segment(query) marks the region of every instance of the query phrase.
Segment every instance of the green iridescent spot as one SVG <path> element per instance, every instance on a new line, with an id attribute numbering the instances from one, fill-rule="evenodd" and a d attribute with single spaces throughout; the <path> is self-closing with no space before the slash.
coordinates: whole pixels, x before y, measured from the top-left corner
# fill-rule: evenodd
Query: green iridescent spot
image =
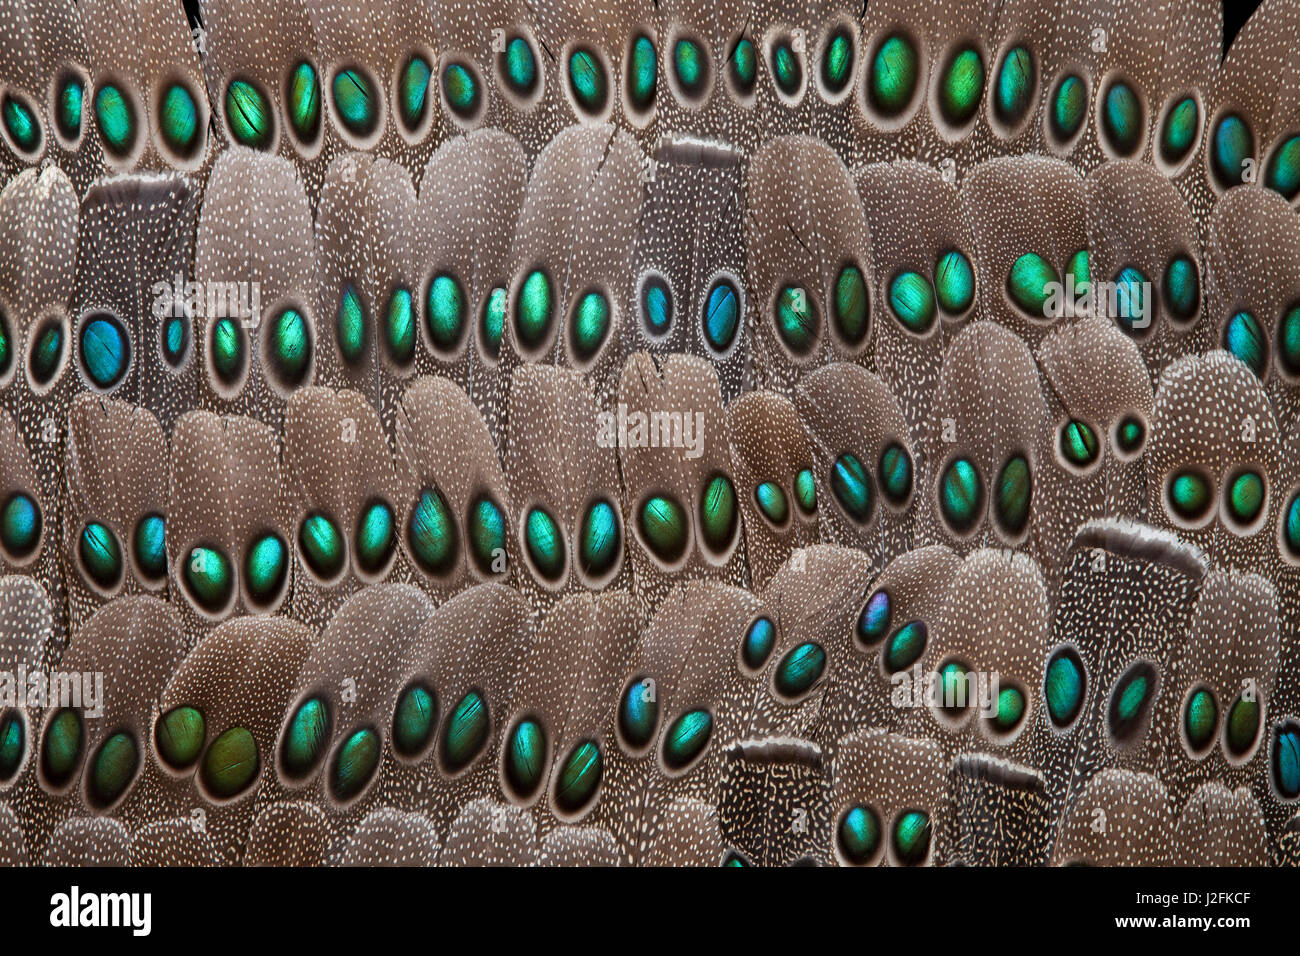
<path id="1" fill-rule="evenodd" d="M 1258 700 L 1239 696 L 1231 708 L 1227 719 L 1226 732 L 1226 742 L 1229 752 L 1236 756 L 1242 756 L 1251 748 L 1258 734 L 1260 722 L 1260 706 Z"/>
<path id="2" fill-rule="evenodd" d="M 1168 486 L 1168 498 L 1170 506 L 1177 515 L 1187 521 L 1193 521 L 1202 517 L 1211 505 L 1211 493 L 1209 483 L 1200 473 L 1188 469 L 1171 475 Z"/>
<path id="3" fill-rule="evenodd" d="M 939 105 L 941 114 L 946 121 L 955 126 L 964 126 L 975 115 L 982 95 L 985 81 L 985 69 L 983 60 L 978 51 L 970 46 L 956 51 L 948 62 L 939 89 Z"/>
<path id="4" fill-rule="evenodd" d="M 355 535 L 355 558 L 358 568 L 366 574 L 376 574 L 384 568 L 396 546 L 396 519 L 392 509 L 385 501 L 371 501 L 366 505 L 358 522 Z"/>
<path id="5" fill-rule="evenodd" d="M 1123 81 L 1115 81 L 1106 92 L 1102 115 L 1102 125 L 1112 148 L 1121 155 L 1130 155 L 1140 146 L 1144 133 L 1144 119 L 1141 101 L 1131 86 Z"/>
<path id="6" fill-rule="evenodd" d="M 956 459 L 950 463 L 944 471 L 940 486 L 940 504 L 945 520 L 959 533 L 968 530 L 976 523 L 983 505 L 983 489 L 979 474 L 973 463 L 966 459 Z"/>
<path id="7" fill-rule="evenodd" d="M 936 313 L 936 302 L 934 290 L 929 281 L 917 272 L 908 271 L 897 275 L 890 284 L 889 305 L 896 318 L 909 330 L 919 335 L 927 332 L 933 323 Z"/>
<path id="8" fill-rule="evenodd" d="M 620 702 L 618 719 L 621 733 L 632 747 L 639 749 L 647 745 L 652 739 L 657 722 L 658 712 L 658 704 L 653 681 L 644 678 L 633 681 L 626 689 Z"/>
<path id="9" fill-rule="evenodd" d="M 34 152 L 39 148 L 41 141 L 41 129 L 35 114 L 23 101 L 7 92 L 0 102 L 0 116 L 3 120 L 7 132 L 19 149 L 29 153 Z"/>
<path id="10" fill-rule="evenodd" d="M 969 684 L 969 669 L 955 659 L 944 663 L 939 669 L 939 708 L 951 717 L 958 717 L 972 701 L 968 696 Z"/>
<path id="11" fill-rule="evenodd" d="M 79 345 L 82 365 L 88 377 L 96 387 L 107 391 L 117 385 L 126 373 L 131 357 L 130 339 L 120 322 L 106 314 L 100 314 L 86 321 L 82 326 Z"/>
<path id="12" fill-rule="evenodd" d="M 882 492 L 887 500 L 896 505 L 904 504 L 912 492 L 912 462 L 909 453 L 899 444 L 894 442 L 887 445 L 882 452 L 878 465 L 878 477 Z"/>
<path id="13" fill-rule="evenodd" d="M 1090 259 L 1088 250 L 1082 249 L 1075 253 L 1067 264 L 1066 273 L 1067 283 L 1071 278 L 1076 288 L 1090 282 Z"/>
<path id="14" fill-rule="evenodd" d="M 42 755 L 42 764 L 45 776 L 54 787 L 61 787 L 68 783 L 80 764 L 84 738 L 84 729 L 81 717 L 76 710 L 66 708 L 57 712 L 47 726 Z"/>
<path id="15" fill-rule="evenodd" d="M 1300 192 L 1300 134 L 1289 138 L 1275 149 L 1268 163 L 1265 174 L 1265 184 L 1271 189 L 1277 192 L 1289 201 L 1293 201 Z"/>
<path id="16" fill-rule="evenodd" d="M 803 80 L 803 73 L 801 60 L 794 50 L 791 41 L 788 37 L 781 37 L 772 45 L 770 68 L 777 87 L 785 96 L 792 97 L 798 94 Z"/>
<path id="17" fill-rule="evenodd" d="M 110 590 L 121 580 L 123 569 L 122 555 L 116 537 L 110 529 L 97 522 L 90 522 L 83 529 L 78 540 L 78 552 L 82 567 L 89 578 L 102 589 Z"/>
<path id="18" fill-rule="evenodd" d="M 911 810 L 903 813 L 896 819 L 893 835 L 893 850 L 901 862 L 907 865 L 915 865 L 923 862 L 928 854 L 931 841 L 931 825 L 928 815 L 921 811 Z"/>
<path id="19" fill-rule="evenodd" d="M 313 352 L 310 330 L 306 319 L 296 308 L 286 308 L 273 320 L 268 343 L 268 349 L 270 364 L 285 386 L 296 387 L 304 382 Z"/>
<path id="20" fill-rule="evenodd" d="M 639 525 L 642 537 L 649 549 L 662 561 L 670 564 L 676 562 L 685 551 L 688 537 L 687 516 L 681 505 L 672 496 L 658 495 L 645 500 L 639 511 Z"/>
<path id="21" fill-rule="evenodd" d="M 1077 467 L 1083 468 L 1093 463 L 1099 454 L 1100 446 L 1096 433 L 1087 423 L 1079 420 L 1070 420 L 1059 432 L 1059 448 L 1065 459 Z"/>
<path id="22" fill-rule="evenodd" d="M 201 754 L 206 737 L 206 723 L 201 711 L 191 706 L 179 706 L 169 711 L 158 720 L 155 726 L 155 743 L 158 753 L 166 763 L 174 769 L 181 770 L 193 764 Z"/>
<path id="23" fill-rule="evenodd" d="M 826 651 L 818 644 L 813 642 L 805 642 L 793 648 L 785 654 L 778 664 L 774 674 L 774 685 L 778 693 L 789 698 L 797 697 L 808 691 L 823 675 L 827 661 Z"/>
<path id="24" fill-rule="evenodd" d="M 928 629 L 923 621 L 916 620 L 907 623 L 898 629 L 890 639 L 886 648 L 884 662 L 886 671 L 893 673 L 907 669 L 920 658 L 926 647 L 928 636 Z"/>
<path id="25" fill-rule="evenodd" d="M 832 465 L 829 483 L 836 500 L 847 514 L 856 521 L 864 522 L 871 516 L 873 500 L 871 480 L 865 469 L 857 457 L 850 453 L 845 453 L 838 457 Z"/>
<path id="26" fill-rule="evenodd" d="M 1215 126 L 1210 151 L 1211 167 L 1221 188 L 1226 189 L 1243 183 L 1248 164 L 1255 156 L 1254 136 L 1246 122 L 1238 115 L 1230 114 L 1220 118 Z"/>
<path id="27" fill-rule="evenodd" d="M 16 710 L 5 711 L 0 722 L 0 782 L 6 782 L 15 776 L 21 764 L 26 751 L 24 725 Z"/>
<path id="28" fill-rule="evenodd" d="M 325 702 L 317 697 L 311 697 L 299 706 L 285 731 L 281 753 L 283 765 L 290 776 L 297 778 L 304 777 L 315 768 L 328 746 L 331 727 L 330 712 Z"/>
<path id="29" fill-rule="evenodd" d="M 342 69 L 335 74 L 332 84 L 334 102 L 343 126 L 354 135 L 365 137 L 373 132 L 378 123 L 379 109 L 378 99 L 369 79 L 357 69 Z"/>
<path id="30" fill-rule="evenodd" d="M 613 567 L 621 549 L 621 535 L 616 512 L 608 502 L 598 501 L 589 508 L 582 525 L 579 551 L 582 569 L 589 577 L 601 578 Z"/>
<path id="31" fill-rule="evenodd" d="M 576 813 L 592 801 L 601 780 L 603 767 L 602 754 L 593 741 L 584 741 L 574 747 L 559 769 L 555 795 L 556 804 L 565 813 Z"/>
<path id="32" fill-rule="evenodd" d="M 187 318 L 180 316 L 171 316 L 166 319 L 161 332 L 161 353 L 165 362 L 173 368 L 179 368 L 185 359 L 189 349 L 190 337 L 190 326 Z"/>
<path id="33" fill-rule="evenodd" d="M 445 727 L 442 740 L 442 759 L 449 771 L 455 772 L 465 767 L 478 756 L 488 739 L 490 722 L 486 699 L 477 691 L 471 690 L 464 695 L 450 715 Z"/>
<path id="34" fill-rule="evenodd" d="M 1200 300 L 1199 289 L 1199 274 L 1195 264 L 1188 256 L 1180 255 L 1170 260 L 1165 270 L 1163 282 L 1163 292 L 1166 309 L 1172 318 L 1180 322 L 1185 322 L 1195 317 L 1199 309 Z"/>
<path id="35" fill-rule="evenodd" d="M 536 87 L 538 75 L 536 57 L 531 46 L 523 36 L 514 36 L 508 42 L 502 56 L 502 72 L 508 88 L 518 96 L 528 96 Z"/>
<path id="36" fill-rule="evenodd" d="M 1243 525 L 1249 525 L 1263 512 L 1265 497 L 1265 490 L 1262 477 L 1255 471 L 1246 471 L 1235 477 L 1228 490 L 1227 501 L 1228 511 L 1234 520 Z"/>
<path id="37" fill-rule="evenodd" d="M 435 488 L 424 490 L 410 514 L 407 528 L 409 545 L 416 561 L 426 572 L 437 575 L 446 574 L 455 563 L 457 551 L 457 534 L 451 514 L 441 493 Z"/>
<path id="38" fill-rule="evenodd" d="M 90 784 L 91 801 L 98 807 L 107 807 L 119 798 L 132 780 L 139 765 L 139 754 L 134 739 L 127 733 L 119 732 L 110 736 L 101 746 L 92 762 Z"/>
<path id="39" fill-rule="evenodd" d="M 481 97 L 480 88 L 474 73 L 464 64 L 452 62 L 443 69 L 442 78 L 443 93 L 449 108 L 457 116 L 463 119 L 471 119 L 478 111 Z"/>
<path id="40" fill-rule="evenodd" d="M 320 129 L 320 87 L 317 72 L 311 64 L 302 60 L 292 70 L 288 79 L 286 100 L 288 112 L 289 124 L 302 141 L 309 143 L 314 141 Z"/>
<path id="41" fill-rule="evenodd" d="M 628 98 L 635 111 L 644 112 L 654 103 L 657 81 L 657 54 L 653 43 L 648 36 L 639 35 L 633 43 L 628 60 L 626 84 Z"/>
<path id="42" fill-rule="evenodd" d="M 996 712 L 992 719 L 995 726 L 1002 732 L 1009 732 L 1019 725 L 1025 713 L 1026 703 L 1023 693 L 1015 687 L 1007 687 L 1000 690 L 998 697 Z"/>
<path id="43" fill-rule="evenodd" d="M 354 732 L 337 751 L 330 774 L 331 789 L 336 799 L 343 801 L 353 798 L 364 789 L 373 776 L 379 762 L 381 747 L 379 736 L 370 728 L 363 728 Z"/>
<path id="44" fill-rule="evenodd" d="M 398 91 L 399 114 L 403 123 L 409 132 L 413 132 L 421 126 L 428 110 L 428 87 L 431 74 L 431 67 L 427 59 L 418 53 L 412 53 L 400 75 Z"/>
<path id="45" fill-rule="evenodd" d="M 342 292 L 336 319 L 336 330 L 338 347 L 345 364 L 356 364 L 362 359 L 367 340 L 367 325 L 365 311 L 358 293 L 352 283 L 346 283 Z"/>
<path id="46" fill-rule="evenodd" d="M 0 309 L 0 379 L 8 374 L 13 362 L 14 352 L 11 327 L 2 307 Z"/>
<path id="47" fill-rule="evenodd" d="M 1022 46 L 1017 46 L 1007 52 L 1000 64 L 994 94 L 994 112 L 999 121 L 1010 127 L 1017 126 L 1024 119 L 1031 102 L 1036 83 L 1036 75 L 1034 62 L 1028 50 Z"/>
<path id="48" fill-rule="evenodd" d="M 194 97 L 184 85 L 176 83 L 167 90 L 160 103 L 158 119 L 161 136 L 168 146 L 181 155 L 191 154 L 199 141 L 199 112 Z"/>
<path id="49" fill-rule="evenodd" d="M 137 132 L 137 122 L 134 107 L 129 97 L 115 85 L 108 83 L 101 87 L 96 94 L 94 103 L 96 123 L 107 151 L 114 156 L 121 157 L 129 154 L 135 143 Z"/>
<path id="50" fill-rule="evenodd" d="M 529 555 L 538 572 L 543 578 L 553 581 L 561 577 L 565 564 L 565 543 L 557 525 L 550 513 L 538 505 L 530 509 L 525 519 L 525 544 Z"/>
<path id="51" fill-rule="evenodd" d="M 840 26 L 833 32 L 825 46 L 821 66 L 821 77 L 824 87 L 833 95 L 842 92 L 848 84 L 853 68 L 853 45 L 848 31 Z"/>
<path id="52" fill-rule="evenodd" d="M 225 385 L 233 385 L 238 382 L 244 370 L 244 344 L 243 335 L 237 322 L 230 318 L 220 318 L 212 326 L 209 345 L 213 370 L 218 379 Z"/>
<path id="53" fill-rule="evenodd" d="M 461 284 L 454 276 L 444 273 L 434 277 L 429 286 L 426 299 L 427 315 L 427 330 L 434 347 L 447 353 L 453 351 L 460 343 L 464 329 L 467 311 L 466 300 Z"/>
<path id="54" fill-rule="evenodd" d="M 749 38 L 741 37 L 736 41 L 728 58 L 728 70 L 733 85 L 741 95 L 747 96 L 753 91 L 757 74 L 757 57 L 754 44 Z"/>
<path id="55" fill-rule="evenodd" d="M 1259 323 L 1251 313 L 1242 311 L 1233 315 L 1225 327 L 1223 342 L 1225 348 L 1249 367 L 1256 376 L 1263 377 L 1267 365 L 1268 351 L 1268 342 L 1263 330 Z"/>
<path id="56" fill-rule="evenodd" d="M 224 110 L 230 134 L 237 143 L 254 149 L 265 150 L 270 146 L 274 129 L 270 100 L 258 87 L 247 81 L 236 79 L 228 85 L 224 100 Z"/>
<path id="57" fill-rule="evenodd" d="M 571 320 L 571 346 L 577 358 L 583 361 L 588 360 L 597 353 L 604 342 L 610 328 L 611 312 L 608 300 L 601 292 L 591 291 L 581 297 L 574 310 Z"/>
<path id="58" fill-rule="evenodd" d="M 1112 694 L 1108 713 L 1111 730 L 1116 737 L 1122 739 L 1129 737 L 1138 729 L 1147 712 L 1155 687 L 1155 672 L 1147 662 L 1140 662 L 1128 669 L 1116 684 Z"/>
<path id="59" fill-rule="evenodd" d="M 498 575 L 506 570 L 506 525 L 504 515 L 496 502 L 487 497 L 481 497 L 471 507 L 468 524 L 468 534 L 471 553 L 481 573 L 488 576 Z"/>
<path id="60" fill-rule="evenodd" d="M 1135 267 L 1129 266 L 1122 269 L 1115 277 L 1115 318 L 1126 331 L 1138 331 L 1149 327 L 1151 319 L 1149 315 L 1152 304 L 1147 295 L 1149 284 L 1144 274 Z"/>
<path id="61" fill-rule="evenodd" d="M 1062 79 L 1054 95 L 1050 115 L 1050 128 L 1057 139 L 1063 142 L 1071 140 L 1081 127 L 1087 111 L 1087 88 L 1082 79 L 1071 73 Z"/>
<path id="62" fill-rule="evenodd" d="M 882 588 L 873 592 L 864 605 L 857 622 L 857 635 L 864 644 L 871 645 L 881 639 L 888 631 L 892 617 L 892 604 L 888 592 Z"/>
<path id="63" fill-rule="evenodd" d="M 1047 308 L 1052 288 L 1060 285 L 1060 275 L 1054 267 L 1042 257 L 1032 252 L 1018 256 L 1008 275 L 1007 290 L 1012 300 L 1023 310 L 1034 318 L 1041 319 L 1051 318 Z"/>
<path id="64" fill-rule="evenodd" d="M 738 292 L 728 280 L 719 280 L 713 285 L 707 298 L 703 319 L 704 336 L 708 345 L 716 352 L 725 352 L 731 345 L 735 338 L 739 323 L 740 306 Z"/>
<path id="65" fill-rule="evenodd" d="M 1217 708 L 1212 692 L 1205 688 L 1200 688 L 1189 698 L 1184 713 L 1184 728 L 1188 742 L 1192 750 L 1197 752 L 1205 750 L 1212 742 L 1218 719 Z"/>
<path id="66" fill-rule="evenodd" d="M 225 731 L 213 741 L 203 759 L 200 776 L 207 789 L 217 797 L 223 799 L 234 797 L 250 785 L 258 773 L 260 762 L 255 739 L 249 731 L 242 727 L 234 727 Z"/>
<path id="67" fill-rule="evenodd" d="M 641 288 L 641 313 L 648 331 L 652 335 L 662 335 L 670 328 L 673 316 L 673 299 L 671 290 L 663 278 L 653 274 L 645 279 Z"/>
<path id="68" fill-rule="evenodd" d="M 66 75 L 60 79 L 55 104 L 55 121 L 61 135 L 67 140 L 75 141 L 81 134 L 85 88 L 81 78 L 76 75 Z"/>
<path id="69" fill-rule="evenodd" d="M 885 39 L 877 49 L 873 58 L 868 83 L 868 91 L 872 106 L 881 113 L 892 116 L 902 112 L 911 102 L 917 86 L 919 70 L 919 57 L 915 46 L 907 37 L 895 34 Z"/>
<path id="70" fill-rule="evenodd" d="M 549 333 L 552 318 L 553 300 L 550 280 L 542 270 L 534 270 L 527 276 L 520 289 L 515 306 L 515 330 L 522 344 L 529 349 L 535 349 L 541 346 Z"/>
<path id="71" fill-rule="evenodd" d="M 280 593 L 288 572 L 288 550 L 284 542 L 277 534 L 269 533 L 259 538 L 249 549 L 245 558 L 244 569 L 245 587 L 250 598 L 258 605 L 266 605 L 275 599 Z"/>
<path id="72" fill-rule="evenodd" d="M 860 344 L 866 336 L 869 318 L 868 309 L 868 293 L 865 280 L 860 269 L 850 264 L 842 269 L 836 281 L 833 316 L 836 327 L 843 338 L 850 346 Z"/>
<path id="73" fill-rule="evenodd" d="M 806 514 L 812 514 L 816 508 L 816 493 L 815 480 L 811 469 L 802 469 L 796 475 L 794 484 L 795 500 L 801 511 Z"/>
<path id="74" fill-rule="evenodd" d="M 484 348 L 490 357 L 497 358 L 504 329 L 508 293 L 504 287 L 496 287 L 490 293 L 484 304 L 480 322 L 480 330 Z"/>
<path id="75" fill-rule="evenodd" d="M 673 61 L 676 80 L 682 91 L 689 98 L 698 97 L 703 90 L 707 79 L 708 63 L 707 55 L 696 41 L 681 37 L 675 44 Z"/>
<path id="76" fill-rule="evenodd" d="M 60 370 L 64 353 L 64 339 L 62 322 L 55 320 L 50 320 L 43 324 L 33 338 L 29 360 L 29 366 L 32 377 L 38 386 L 49 385 Z"/>
<path id="77" fill-rule="evenodd" d="M 811 298 L 803 288 L 796 286 L 787 286 L 780 292 L 775 305 L 775 322 L 777 331 L 783 343 L 796 355 L 806 355 L 816 343 L 820 330 L 820 315 Z"/>
<path id="78" fill-rule="evenodd" d="M 1286 509 L 1283 520 L 1283 538 L 1286 546 L 1292 557 L 1300 559 L 1300 493 L 1293 495 Z"/>
<path id="79" fill-rule="evenodd" d="M 543 729 L 536 720 L 526 719 L 517 723 L 509 737 L 504 768 L 506 780 L 516 796 L 526 798 L 536 791 L 541 782 L 545 764 L 547 744 Z"/>
<path id="80" fill-rule="evenodd" d="M 133 551 L 138 574 L 147 579 L 154 580 L 161 579 L 167 572 L 167 561 L 165 549 L 165 519 L 160 515 L 152 514 L 143 517 L 137 525 L 133 537 Z"/>
<path id="81" fill-rule="evenodd" d="M 712 715 L 707 711 L 702 709 L 685 712 L 669 725 L 664 738 L 664 761 L 670 769 L 679 770 L 688 765 L 702 753 L 711 736 L 713 725 Z"/>
<path id="82" fill-rule="evenodd" d="M 346 550 L 343 536 L 337 524 L 329 517 L 320 513 L 313 513 L 306 517 L 299 528 L 298 541 L 300 552 L 309 569 L 321 579 L 332 580 L 343 571 L 346 557 Z"/>
<path id="83" fill-rule="evenodd" d="M 711 551 L 718 552 L 723 550 L 732 542 L 738 523 L 737 497 L 731 480 L 725 475 L 719 474 L 710 480 L 700 500 L 700 528 L 704 542 Z"/>
<path id="84" fill-rule="evenodd" d="M 9 496 L 0 512 L 0 541 L 9 557 L 18 560 L 28 557 L 36 550 L 41 538 L 42 522 L 41 512 L 34 499 L 24 492 L 16 491 Z"/>
<path id="85" fill-rule="evenodd" d="M 1289 308 L 1279 322 L 1276 337 L 1279 364 L 1284 372 L 1292 376 L 1300 376 L 1300 304 Z"/>
<path id="86" fill-rule="evenodd" d="M 1029 465 L 1024 456 L 1014 456 L 1004 466 L 998 480 L 997 514 L 1005 529 L 1013 534 L 1019 534 L 1024 528 L 1029 518 L 1032 495 L 1032 480 Z"/>
<path id="87" fill-rule="evenodd" d="M 608 92 L 608 83 L 602 63 L 596 53 L 590 50 L 579 48 L 571 53 L 568 62 L 568 79 L 570 90 L 580 109 L 589 114 L 600 114 L 605 109 Z"/>
<path id="88" fill-rule="evenodd" d="M 427 746 L 436 728 L 437 707 L 436 698 L 430 689 L 419 684 L 413 684 L 402 693 L 395 708 L 393 724 L 393 744 L 396 751 L 404 757 L 414 757 L 422 753 Z"/>
<path id="89" fill-rule="evenodd" d="M 202 608 L 212 614 L 224 610 L 234 590 L 234 577 L 229 559 L 221 552 L 211 547 L 199 545 L 192 548 L 185 561 L 183 576 L 191 598 Z"/>
<path id="90" fill-rule="evenodd" d="M 762 514 L 775 525 L 779 526 L 785 523 L 789 512 L 787 498 L 782 488 L 777 483 L 768 481 L 759 484 L 755 490 L 755 501 Z"/>
<path id="91" fill-rule="evenodd" d="M 939 306 L 949 315 L 961 315 L 973 304 L 975 285 L 974 270 L 968 258 L 961 252 L 953 250 L 940 257 L 935 270 L 935 289 Z"/>
<path id="92" fill-rule="evenodd" d="M 1079 712 L 1083 704 L 1086 681 L 1084 668 L 1076 652 L 1072 648 L 1064 647 L 1056 651 L 1047 667 L 1044 691 L 1049 716 L 1055 726 L 1061 728 L 1070 724 Z"/>
<path id="93" fill-rule="evenodd" d="M 396 364 L 402 366 L 409 364 L 413 360 L 416 339 L 415 307 L 411 291 L 400 287 L 393 290 L 387 307 L 384 326 L 384 344 L 391 360 Z"/>
<path id="94" fill-rule="evenodd" d="M 742 645 L 742 657 L 746 666 L 752 670 L 756 670 L 763 666 L 774 647 L 776 634 L 772 621 L 766 617 L 760 617 L 753 622 L 746 632 Z"/>
<path id="95" fill-rule="evenodd" d="M 1140 419 L 1130 416 L 1121 421 L 1116 431 L 1116 443 L 1120 451 L 1127 455 L 1135 453 L 1141 446 L 1145 438 L 1145 427 Z"/>
<path id="96" fill-rule="evenodd" d="M 1275 732 L 1272 753 L 1272 774 L 1274 782 L 1282 796 L 1287 799 L 1293 799 L 1300 794 L 1300 729 L 1293 721 L 1277 726 Z"/>
<path id="97" fill-rule="evenodd" d="M 1188 153 L 1195 142 L 1200 122 L 1200 114 L 1197 102 L 1194 97 L 1188 96 L 1182 99 L 1167 112 L 1161 134 L 1160 149 L 1162 160 L 1171 165 L 1182 161 Z"/>
<path id="98" fill-rule="evenodd" d="M 869 861 L 875 854 L 880 844 L 880 821 L 874 811 L 864 805 L 858 805 L 849 809 L 842 817 L 837 829 L 837 843 L 840 853 L 850 864 L 861 865 Z"/>

